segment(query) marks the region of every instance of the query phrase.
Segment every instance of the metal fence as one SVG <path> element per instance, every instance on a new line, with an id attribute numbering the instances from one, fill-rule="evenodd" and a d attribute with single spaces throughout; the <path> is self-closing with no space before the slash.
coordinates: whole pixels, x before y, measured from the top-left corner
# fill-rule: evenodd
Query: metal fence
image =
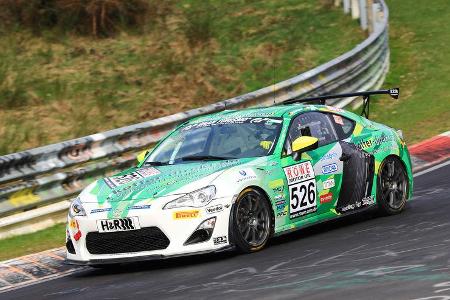
<path id="1" fill-rule="evenodd" d="M 350 51 L 318 67 L 289 79 L 259 90 L 202 107 L 149 121 L 88 136 L 0 157 L 0 217 L 70 198 L 95 179 L 131 166 L 135 163 L 135 154 L 139 151 L 150 147 L 175 126 L 193 117 L 226 109 L 231 109 L 261 105 L 270 105 L 293 97 L 312 96 L 330 93 L 372 89 L 379 87 L 383 82 L 389 66 L 388 27 L 388 9 L 383 0 L 343 0 L 344 11 L 352 12 L 352 16 L 360 18 L 361 28 L 369 28 L 369 37 Z M 355 99 L 339 99 L 328 104 L 343 107 Z M 0 227 L 3 226 L 0 218 Z"/>

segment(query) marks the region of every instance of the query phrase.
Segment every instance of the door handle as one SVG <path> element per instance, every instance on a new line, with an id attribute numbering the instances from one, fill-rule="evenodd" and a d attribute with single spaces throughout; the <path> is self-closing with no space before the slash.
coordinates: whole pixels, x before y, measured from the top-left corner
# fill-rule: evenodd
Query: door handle
<path id="1" fill-rule="evenodd" d="M 349 160 L 351 157 L 350 155 L 343 153 L 341 157 L 339 159 L 344 162 Z"/>

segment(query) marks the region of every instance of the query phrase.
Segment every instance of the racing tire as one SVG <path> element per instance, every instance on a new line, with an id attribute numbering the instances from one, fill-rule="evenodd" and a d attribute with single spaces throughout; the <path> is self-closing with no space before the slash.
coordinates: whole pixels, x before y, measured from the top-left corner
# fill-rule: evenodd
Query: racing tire
<path id="1" fill-rule="evenodd" d="M 231 212 L 230 229 L 230 234 L 232 241 L 240 252 L 248 253 L 255 252 L 262 249 L 267 243 L 273 230 L 273 217 L 271 207 L 267 198 L 264 194 L 256 189 L 248 188 L 241 192 L 236 201 Z"/>
<path id="2" fill-rule="evenodd" d="M 389 156 L 381 163 L 377 179 L 377 203 L 379 212 L 383 215 L 393 215 L 398 214 L 404 210 L 406 203 L 409 188 L 408 183 L 408 177 L 404 166 L 400 159 L 394 156 Z"/>

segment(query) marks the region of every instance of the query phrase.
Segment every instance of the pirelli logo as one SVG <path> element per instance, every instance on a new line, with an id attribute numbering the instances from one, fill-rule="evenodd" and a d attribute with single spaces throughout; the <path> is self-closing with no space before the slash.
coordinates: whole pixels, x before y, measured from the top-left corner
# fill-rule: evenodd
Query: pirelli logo
<path id="1" fill-rule="evenodd" d="M 182 219 L 189 219 L 198 218 L 200 215 L 200 211 L 198 210 L 192 210 L 188 211 L 182 211 L 174 212 L 173 215 L 173 219 L 179 220 Z"/>

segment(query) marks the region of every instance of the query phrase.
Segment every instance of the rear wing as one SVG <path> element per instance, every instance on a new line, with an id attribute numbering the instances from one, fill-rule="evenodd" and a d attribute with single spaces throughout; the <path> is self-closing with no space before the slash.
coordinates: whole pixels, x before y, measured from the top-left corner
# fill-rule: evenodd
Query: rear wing
<path id="1" fill-rule="evenodd" d="M 375 95 L 379 95 L 386 94 L 390 95 L 394 99 L 399 99 L 399 88 L 390 88 L 392 89 L 380 90 L 368 91 L 347 93 L 331 95 L 327 95 L 314 97 L 302 98 L 295 98 L 286 100 L 282 102 L 282 104 L 307 103 L 318 103 L 324 105 L 326 100 L 330 99 L 345 98 L 352 97 L 356 97 L 363 96 L 363 106 L 362 110 L 361 115 L 369 119 L 369 114 L 370 96 Z"/>

